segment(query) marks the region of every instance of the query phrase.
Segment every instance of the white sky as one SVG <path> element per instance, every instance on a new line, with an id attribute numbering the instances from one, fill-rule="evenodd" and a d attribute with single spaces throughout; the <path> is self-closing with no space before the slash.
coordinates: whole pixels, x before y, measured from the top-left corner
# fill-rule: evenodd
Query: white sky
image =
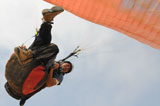
<path id="1" fill-rule="evenodd" d="M 159 102 L 160 94 L 160 69 L 159 71 L 160 63 L 160 54 L 159 50 L 155 49 L 117 32 L 107 28 L 100 26 L 79 18 L 66 11 L 61 14 L 55 18 L 55 23 L 53 26 L 52 35 L 52 42 L 56 43 L 59 46 L 60 52 L 58 55 L 57 60 L 61 59 L 67 55 L 72 51 L 80 44 L 84 50 L 79 56 L 79 58 L 73 58 L 69 59 L 74 63 L 74 69 L 72 73 L 65 76 L 64 80 L 60 86 L 45 89 L 38 94 L 34 96 L 26 102 L 25 106 L 32 106 L 36 105 L 41 106 L 106 106 L 160 106 L 160 100 Z M 30 38 L 35 34 L 35 27 L 39 28 L 41 21 L 41 10 L 45 8 L 49 8 L 53 6 L 41 0 L 5 0 L 0 2 L 0 45 L 0 67 L 1 71 L 0 76 L 0 106 L 18 106 L 19 102 L 8 96 L 3 86 L 6 81 L 4 75 L 5 65 L 12 52 L 14 47 L 20 45 Z M 25 44 L 28 46 L 34 40 L 32 39 Z"/>

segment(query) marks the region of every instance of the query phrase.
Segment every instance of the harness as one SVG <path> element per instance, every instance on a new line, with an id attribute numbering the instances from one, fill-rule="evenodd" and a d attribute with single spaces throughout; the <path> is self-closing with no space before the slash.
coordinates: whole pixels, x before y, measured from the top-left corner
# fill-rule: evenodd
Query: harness
<path id="1" fill-rule="evenodd" d="M 25 71 L 21 69 L 25 69 L 25 65 L 28 68 L 27 65 L 29 66 L 32 65 L 36 66 L 39 64 L 36 64 L 32 61 L 24 65 L 20 65 L 15 55 L 13 54 L 8 62 L 6 66 L 6 68 L 9 67 L 7 71 L 6 69 L 6 73 L 9 73 L 4 75 L 6 75 L 7 82 L 8 81 L 5 85 L 5 88 L 9 95 L 14 98 L 18 100 L 20 100 L 20 106 L 23 106 L 26 100 L 28 99 L 38 92 L 45 88 L 45 83 L 43 83 L 38 81 L 42 81 L 41 79 L 42 77 L 38 80 L 37 81 L 35 84 L 33 82 L 33 85 L 36 85 L 37 83 L 37 86 L 33 86 L 35 87 L 33 88 L 37 90 L 32 90 L 32 92 L 28 91 L 23 91 L 23 88 L 24 87 L 25 88 L 28 86 L 26 85 L 25 87 L 25 83 L 28 83 L 26 82 L 37 78 L 34 78 L 34 76 L 32 76 L 33 74 L 30 77 L 30 74 L 27 74 L 27 78 L 22 76 L 26 76 L 22 73 L 19 72 L 22 71 L 24 72 Z M 13 83 L 9 81 L 12 81 L 19 82 L 19 81 L 19 77 L 17 80 L 16 77 L 12 79 L 12 78 L 10 79 L 11 75 L 12 76 L 16 75 L 15 76 L 17 75 L 23 77 L 21 78 L 25 78 L 25 81 L 19 83 L 24 83 L 22 85 L 24 86 L 22 87 L 23 86 L 18 85 L 18 82 L 16 85 L 21 88 L 22 89 L 20 89 L 16 91 L 16 90 L 15 91 L 16 86 L 13 90 L 12 86 L 11 88 L 10 85 L 11 84 Z M 76 54 L 82 50 L 78 48 L 80 47 L 78 46 L 75 50 L 66 57 L 63 59 L 58 61 L 59 65 L 60 64 L 72 56 L 74 56 L 78 57 L 78 54 Z M 46 69 L 45 72 L 46 74 L 39 72 L 37 73 L 42 74 L 39 76 L 44 76 L 43 82 L 44 82 L 47 77 L 48 73 L 48 72 Z M 33 73 L 37 71 L 39 71 L 39 69 L 40 68 L 43 70 L 44 68 L 47 69 L 51 66 L 49 65 L 44 67 L 40 67 L 38 69 L 34 70 L 33 68 L 34 71 L 30 72 L 27 73 L 31 73 L 33 72 Z M 18 68 L 14 70 L 18 70 L 18 73 L 20 74 L 14 73 L 13 72 L 14 68 Z M 39 59 L 40 59 L 44 56 L 38 56 L 40 57 L 36 57 Z M 49 61 L 48 63 L 52 63 L 53 65 L 53 59 L 51 59 L 52 62 Z M 32 68 L 28 69 L 26 69 L 26 71 L 32 69 Z M 22 93 L 18 92 L 16 92 L 18 91 L 22 91 Z M 10 63 L 13 62 L 14 64 L 14 65 Z M 50 57 L 50 55 L 47 56 Z M 40 84 L 42 85 L 39 85 Z"/>

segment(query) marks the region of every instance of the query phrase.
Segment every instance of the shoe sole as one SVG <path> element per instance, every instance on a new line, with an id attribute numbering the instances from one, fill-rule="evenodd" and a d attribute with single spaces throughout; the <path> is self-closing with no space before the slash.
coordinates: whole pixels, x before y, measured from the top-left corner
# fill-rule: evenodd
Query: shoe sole
<path id="1" fill-rule="evenodd" d="M 50 8 L 52 9 L 44 9 L 42 12 L 43 15 L 45 15 L 49 13 L 60 12 L 60 13 L 64 11 L 64 9 L 62 7 L 58 6 L 54 7 Z"/>

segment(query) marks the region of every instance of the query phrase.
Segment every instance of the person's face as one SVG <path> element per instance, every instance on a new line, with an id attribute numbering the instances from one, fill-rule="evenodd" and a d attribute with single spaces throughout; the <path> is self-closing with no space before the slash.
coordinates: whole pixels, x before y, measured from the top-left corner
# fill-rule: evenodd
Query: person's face
<path id="1" fill-rule="evenodd" d="M 69 63 L 62 63 L 61 67 L 62 69 L 62 71 L 60 72 L 65 73 L 69 71 L 71 67 Z"/>

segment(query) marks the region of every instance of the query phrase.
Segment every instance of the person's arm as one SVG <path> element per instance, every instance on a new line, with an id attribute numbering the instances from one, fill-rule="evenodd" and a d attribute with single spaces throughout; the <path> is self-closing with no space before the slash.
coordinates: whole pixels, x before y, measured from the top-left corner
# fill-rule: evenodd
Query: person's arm
<path id="1" fill-rule="evenodd" d="M 50 69 L 50 70 L 46 83 L 46 87 L 51 87 L 58 84 L 59 82 L 56 78 L 52 78 L 53 74 L 53 71 L 59 67 L 59 64 L 57 63 L 53 64 L 55 65 L 55 67 Z"/>

